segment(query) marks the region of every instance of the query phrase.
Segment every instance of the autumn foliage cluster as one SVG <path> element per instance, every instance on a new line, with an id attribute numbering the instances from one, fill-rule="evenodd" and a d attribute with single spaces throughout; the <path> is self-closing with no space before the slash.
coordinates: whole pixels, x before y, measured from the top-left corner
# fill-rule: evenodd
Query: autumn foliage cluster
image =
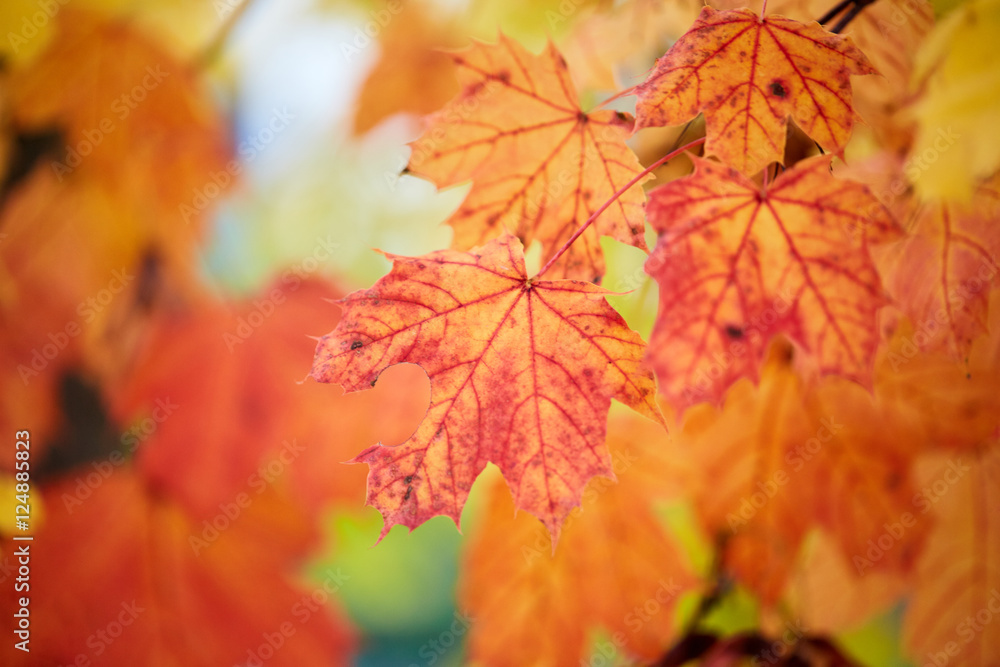
<path id="1" fill-rule="evenodd" d="M 480 665 L 1000 665 L 1000 361 L 1000 156 L 997 0 L 934 7 L 922 0 L 826 3 L 821 0 L 772 0 L 764 6 L 636 0 L 614 3 L 564 1 L 522 10 L 551 37 L 534 50 L 493 21 L 483 41 L 480 15 L 503 15 L 486 1 L 449 17 L 422 1 L 380 4 L 340 50 L 348 63 L 376 37 L 382 49 L 358 94 L 352 131 L 360 138 L 400 111 L 422 118 L 406 164 L 386 177 L 466 191 L 449 218 L 451 246 L 412 256 L 383 251 L 392 269 L 372 284 L 285 266 L 250 295 L 230 295 L 206 283 L 200 257 L 222 201 L 242 187 L 248 153 L 235 146 L 224 107 L 208 84 L 239 12 L 225 5 L 221 38 L 208 28 L 196 47 L 161 41 L 163 24 L 137 11 L 59 7 L 30 57 L 12 57 L 0 76 L 0 334 L 3 438 L 31 429 L 32 559 L 32 654 L 2 644 L 4 665 L 347 664 L 365 640 L 339 602 L 340 572 L 303 574 L 329 508 L 375 507 L 385 521 L 376 541 L 444 515 L 463 528 L 456 601 L 466 644 L 452 659 Z M 18 529 L 0 519 L 4 625 L 16 605 L 12 560 Z M 0 489 L 13 497 L 18 481 L 13 453 L 0 461 Z M 447 652 L 432 640 L 409 662 L 432 665 Z"/>

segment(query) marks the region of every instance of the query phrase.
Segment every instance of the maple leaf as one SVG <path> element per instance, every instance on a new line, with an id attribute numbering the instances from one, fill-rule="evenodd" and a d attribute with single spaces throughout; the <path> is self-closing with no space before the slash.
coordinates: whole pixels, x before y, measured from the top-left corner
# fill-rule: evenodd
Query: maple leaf
<path id="1" fill-rule="evenodd" d="M 777 16 L 761 18 L 748 8 L 720 12 L 706 6 L 692 26 L 658 62 L 646 81 L 637 87 L 636 128 L 681 124 L 704 112 L 706 120 L 706 154 L 712 154 L 750 176 L 774 162 L 783 162 L 787 119 L 791 119 L 826 150 L 839 155 L 848 141 L 855 118 L 851 99 L 850 76 L 876 73 L 864 54 L 851 43 L 850 39 L 826 32 L 817 23 L 807 24 Z"/>
<path id="2" fill-rule="evenodd" d="M 230 146 L 223 117 L 214 106 L 196 68 L 160 46 L 149 34 L 127 19 L 110 19 L 101 13 L 65 7 L 52 19 L 58 28 L 49 46 L 31 65 L 15 70 L 11 76 L 12 112 L 18 127 L 31 130 L 59 128 L 66 143 L 55 159 L 45 159 L 45 167 L 58 176 L 60 182 L 71 182 L 83 175 L 95 178 L 121 198 L 140 209 L 132 226 L 158 236 L 166 254 L 188 257 L 194 238 L 202 220 L 205 205 L 196 203 L 214 190 L 217 196 L 220 179 L 235 180 L 233 167 L 228 163 Z"/>
<path id="3" fill-rule="evenodd" d="M 280 657 L 285 664 L 347 665 L 355 640 L 352 628 L 334 601 L 321 608 L 314 604 L 316 591 L 293 582 L 294 569 L 317 539 L 316 530 L 271 488 L 256 496 L 219 530 L 207 522 L 195 521 L 130 464 L 125 464 L 92 489 L 81 480 L 94 473 L 90 465 L 49 485 L 33 488 L 33 503 L 45 504 L 47 517 L 31 544 L 32 653 L 15 650 L 9 641 L 0 651 L 4 665 L 83 664 L 81 656 L 94 664 L 135 665 L 242 665 L 264 645 L 272 654 L 276 648 L 266 643 L 266 634 L 281 633 Z M 2 595 L 4 609 L 16 609 L 12 585 Z M 66 498 L 75 497 L 82 485 L 91 493 L 83 502 L 66 504 Z M 18 542 L 0 541 L 11 562 Z M 77 576 L 65 576 L 67 558 L 75 563 Z M 302 621 L 307 601 L 311 612 Z"/>
<path id="4" fill-rule="evenodd" d="M 928 0 L 880 0 L 867 6 L 853 18 L 843 32 L 868 58 L 879 75 L 862 77 L 852 81 L 853 105 L 882 146 L 903 152 L 913 139 L 913 121 L 898 112 L 912 102 L 913 92 L 910 87 L 916 48 L 934 26 L 934 10 Z M 808 23 L 828 13 L 832 6 L 828 0 L 769 0 L 767 10 L 772 14 Z M 738 9 L 743 3 L 715 1 L 711 5 L 717 9 Z M 831 17 L 827 25 L 837 22 Z"/>
<path id="5" fill-rule="evenodd" d="M 507 231 L 516 234 L 527 247 L 536 240 L 543 246 L 543 258 L 552 255 L 592 213 L 642 171 L 640 163 L 624 142 L 634 128 L 629 115 L 604 109 L 585 114 L 580 106 L 564 60 L 551 43 L 537 56 L 501 34 L 499 45 L 478 44 L 455 55 L 462 92 L 441 111 L 429 117 L 426 132 L 413 144 L 408 173 L 427 178 L 443 189 L 472 179 L 472 188 L 462 205 L 448 220 L 455 232 L 452 248 L 466 251 Z M 559 260 L 560 277 L 596 280 L 606 272 L 598 239 L 601 234 L 645 250 L 642 181 L 629 188 Z"/>
<path id="6" fill-rule="evenodd" d="M 65 7 L 50 21 L 58 31 L 40 54 L 5 77 L 4 94 L 13 124 L 20 133 L 57 137 L 29 163 L 4 198 L 0 221 L 5 236 L 0 247 L 0 272 L 12 278 L 0 288 L 0 312 L 17 323 L 18 364 L 24 383 L 37 381 L 39 374 L 56 372 L 56 366 L 81 362 L 94 371 L 114 377 L 126 364 L 146 310 L 164 286 L 192 293 L 203 289 L 192 262 L 192 250 L 199 237 L 203 212 L 193 210 L 189 226 L 177 207 L 191 202 L 196 190 L 202 190 L 213 173 L 229 179 L 224 118 L 213 106 L 193 67 L 154 42 L 131 22 L 109 21 L 102 14 Z M 59 356 L 52 365 L 36 351 L 52 336 L 63 339 Z"/>
<path id="7" fill-rule="evenodd" d="M 724 555 L 726 567 L 755 592 L 766 606 L 775 603 L 785 589 L 804 538 L 813 525 L 824 526 L 848 560 L 867 552 L 869 540 L 879 540 L 887 525 L 898 523 L 905 512 L 912 512 L 913 486 L 902 473 L 916 455 L 909 432 L 886 422 L 870 394 L 858 385 L 833 376 L 806 387 L 793 366 L 793 349 L 787 341 L 777 341 L 771 348 L 758 388 L 743 380 L 731 389 L 721 410 L 704 404 L 686 412 L 678 446 L 693 456 L 692 470 L 699 471 L 693 494 L 696 509 L 709 534 L 726 536 Z M 905 572 L 910 568 L 924 536 L 922 526 L 906 530 L 890 553 L 863 568 L 867 572 Z"/>
<path id="8" fill-rule="evenodd" d="M 858 628 L 874 615 L 887 609 L 908 592 L 908 576 L 897 571 L 866 571 L 861 578 L 849 558 L 839 549 L 836 539 L 824 529 L 813 530 L 802 544 L 799 561 L 790 573 L 784 597 L 790 608 L 792 617 L 800 619 L 800 623 L 812 633 L 823 633 L 833 635 Z"/>
<path id="9" fill-rule="evenodd" d="M 679 490 L 682 467 L 667 434 L 654 423 L 629 415 L 609 420 L 608 448 L 612 452 L 618 483 L 602 478 L 593 479 L 586 488 L 584 504 L 570 515 L 553 556 L 549 537 L 539 524 L 524 514 L 515 515 L 509 492 L 499 483 L 491 487 L 485 515 L 477 522 L 464 551 L 459 588 L 459 603 L 476 622 L 470 629 L 469 650 L 471 660 L 491 665 L 576 665 L 588 658 L 588 631 L 599 625 L 614 639 L 616 653 L 652 659 L 659 655 L 675 633 L 674 609 L 681 596 L 697 584 L 689 564 L 650 501 L 664 498 Z"/>
<path id="10" fill-rule="evenodd" d="M 431 402 L 426 416 L 411 439 L 397 447 L 373 446 L 353 461 L 369 463 L 368 502 L 385 517 L 383 537 L 395 523 L 414 527 L 437 515 L 450 516 L 456 524 L 474 479 L 490 460 L 498 465 L 512 488 L 517 506 L 541 518 L 555 539 L 565 516 L 578 503 L 585 483 L 594 475 L 614 476 L 604 442 L 607 412 L 612 397 L 653 419 L 660 420 L 652 375 L 642 362 L 643 341 L 605 301 L 606 290 L 584 282 L 528 280 L 519 241 L 507 235 L 469 253 L 445 250 L 414 258 L 389 255 L 394 269 L 367 291 L 355 292 L 342 300 L 344 311 L 339 325 L 319 342 L 311 375 L 319 381 L 338 383 L 351 392 L 371 387 L 385 368 L 403 362 L 419 363 L 431 380 Z"/>
<path id="11" fill-rule="evenodd" d="M 971 200 L 963 203 L 951 201 L 926 202 L 912 207 L 908 223 L 910 234 L 895 242 L 877 250 L 874 255 L 887 289 L 922 334 L 914 340 L 921 349 L 929 351 L 943 349 L 956 358 L 966 358 L 975 337 L 986 331 L 990 289 L 996 282 L 1000 255 L 1000 175 L 974 189 Z M 930 178 L 926 175 L 916 182 Z"/>
<path id="12" fill-rule="evenodd" d="M 374 416 L 378 410 L 385 415 L 387 396 L 331 397 L 316 384 L 300 384 L 302 368 L 311 358 L 315 346 L 302 332 L 316 323 L 315 304 L 344 294 L 320 279 L 277 281 L 244 300 L 228 303 L 207 303 L 183 313 L 162 314 L 153 324 L 130 372 L 110 391 L 112 416 L 123 426 L 119 441 L 127 453 L 135 452 L 138 468 L 197 518 L 216 515 L 220 503 L 246 491 L 272 485 L 289 486 L 289 494 L 302 501 L 303 509 L 317 512 L 331 501 L 358 497 L 364 487 L 362 471 L 335 464 L 388 430 Z M 322 418 L 331 409 L 349 416 L 333 421 Z M 398 405 L 406 401 L 400 390 L 388 395 Z M 324 322 L 332 327 L 338 318 L 332 316 Z"/>
<path id="13" fill-rule="evenodd" d="M 822 373 L 836 373 L 867 383 L 874 354 L 878 341 L 875 313 L 886 302 L 867 244 L 892 239 L 899 231 L 889 213 L 861 184 L 837 179 L 829 174 L 830 156 L 819 156 L 803 161 L 783 173 L 764 191 L 734 169 L 693 156 L 696 173 L 651 191 L 648 211 L 651 224 L 662 234 L 645 270 L 660 283 L 660 309 L 650 342 L 648 357 L 670 402 L 678 410 L 700 400 L 718 401 L 726 388 L 739 377 L 755 378 L 771 335 L 784 332 L 814 356 Z"/>
<path id="14" fill-rule="evenodd" d="M 978 336 L 961 365 L 945 352 L 922 352 L 920 344 L 936 332 L 936 319 L 916 326 L 904 320 L 897 325 L 882 353 L 876 368 L 875 388 L 885 416 L 896 421 L 900 430 L 915 434 L 913 440 L 923 446 L 932 445 L 937 448 L 971 449 L 998 433 L 997 417 L 1000 412 L 1000 336 L 1000 293 L 993 291 L 988 326 L 991 336 Z"/>
<path id="15" fill-rule="evenodd" d="M 903 641 L 914 655 L 962 667 L 996 665 L 1000 649 L 1000 635 L 989 626 L 1000 610 L 1000 561 L 995 557 L 1000 550 L 1000 515 L 996 512 L 1000 499 L 1000 446 L 994 441 L 982 445 L 967 456 L 956 457 L 942 454 L 926 459 L 918 468 L 924 490 L 921 496 L 927 512 L 937 520 L 917 566 L 912 597 L 904 620 Z"/>

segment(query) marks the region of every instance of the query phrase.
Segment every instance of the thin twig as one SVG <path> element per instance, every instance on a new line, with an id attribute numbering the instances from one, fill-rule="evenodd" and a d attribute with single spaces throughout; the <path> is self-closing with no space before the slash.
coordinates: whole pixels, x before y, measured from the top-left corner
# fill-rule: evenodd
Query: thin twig
<path id="1" fill-rule="evenodd" d="M 849 23 L 855 19 L 865 7 L 874 3 L 877 0 L 842 0 L 816 21 L 824 26 L 846 9 L 848 9 L 847 13 L 828 31 L 832 33 L 839 33 L 845 29 Z"/>
<path id="2" fill-rule="evenodd" d="M 208 44 L 199 52 L 194 60 L 194 64 L 197 69 L 203 69 L 212 63 L 220 54 L 225 44 L 236 25 L 245 13 L 252 0 L 243 0 L 226 18 Z"/>
<path id="3" fill-rule="evenodd" d="M 832 20 L 849 6 L 853 4 L 855 0 L 842 0 L 836 5 L 827 12 L 827 13 L 817 20 L 819 24 L 824 25 L 828 23 Z"/>

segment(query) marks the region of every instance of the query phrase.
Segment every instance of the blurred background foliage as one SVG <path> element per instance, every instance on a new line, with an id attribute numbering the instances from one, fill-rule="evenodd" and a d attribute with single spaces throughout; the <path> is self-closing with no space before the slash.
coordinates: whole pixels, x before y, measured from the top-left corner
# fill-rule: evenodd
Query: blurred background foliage
<path id="1" fill-rule="evenodd" d="M 3 664 L 159 664 L 245 664 L 290 617 L 297 623 L 269 664 L 464 665 L 465 618 L 455 594 L 468 533 L 477 529 L 496 470 L 476 484 L 460 532 L 438 517 L 411 534 L 399 526 L 374 548 L 383 521 L 364 501 L 364 467 L 339 465 L 376 442 L 400 444 L 418 424 L 430 396 L 426 377 L 415 367 L 390 369 L 364 397 L 306 381 L 314 341 L 334 327 L 338 309 L 324 301 L 371 285 L 390 265 L 372 249 L 413 256 L 448 246 L 452 231 L 441 223 L 465 196 L 466 187 L 438 193 L 430 183 L 400 174 L 423 115 L 442 106 L 457 90 L 445 51 L 503 32 L 537 51 L 550 37 L 565 51 L 588 103 L 636 82 L 697 14 L 697 2 L 652 3 L 600 25 L 590 17 L 614 4 L 585 0 L 491 0 L 404 2 L 307 0 L 5 0 L 0 6 L 0 122 L 3 187 L 0 217 L 0 324 L 4 438 L 23 427 L 32 431 L 34 653 L 28 660 L 5 643 Z M 647 337 L 655 314 L 656 288 L 641 269 L 644 253 L 604 238 L 610 271 L 603 284 L 624 294 L 608 298 L 634 328 Z M 899 604 L 841 636 L 848 650 L 873 665 L 901 665 Z M 674 498 L 660 502 L 657 515 L 701 577 L 711 571 L 711 544 L 697 527 L 689 505 Z M 706 624 L 728 633 L 762 625 L 754 596 L 740 589 L 712 612 Z M 133 598 L 149 610 L 114 643 L 92 638 Z M 295 603 L 332 580 L 337 582 L 317 625 Z M 640 156 L 661 154 L 677 135 L 654 131 L 632 142 Z M 0 464 L 6 508 L 14 506 L 13 459 Z M 674 629 L 695 613 L 697 595 L 682 600 Z M 15 528 L 3 519 L 3 556 L 10 559 Z M 11 580 L 3 574 L 3 605 L 13 604 Z M 595 630 L 593 646 L 608 639 Z"/>

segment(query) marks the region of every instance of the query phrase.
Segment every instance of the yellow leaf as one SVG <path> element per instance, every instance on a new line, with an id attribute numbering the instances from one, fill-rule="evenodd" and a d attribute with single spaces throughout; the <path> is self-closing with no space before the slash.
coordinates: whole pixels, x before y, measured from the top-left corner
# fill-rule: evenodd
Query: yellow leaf
<path id="1" fill-rule="evenodd" d="M 968 200 L 977 181 L 990 175 L 1000 168 L 1000 130 L 997 126 L 997 118 L 1000 113 L 1000 55 L 996 43 L 1000 30 L 1000 0 L 975 0 L 959 8 L 945 18 L 928 37 L 918 55 L 915 70 L 915 82 L 925 90 L 923 98 L 912 108 L 919 127 L 910 157 L 926 166 L 926 175 L 915 184 L 920 197 Z"/>

